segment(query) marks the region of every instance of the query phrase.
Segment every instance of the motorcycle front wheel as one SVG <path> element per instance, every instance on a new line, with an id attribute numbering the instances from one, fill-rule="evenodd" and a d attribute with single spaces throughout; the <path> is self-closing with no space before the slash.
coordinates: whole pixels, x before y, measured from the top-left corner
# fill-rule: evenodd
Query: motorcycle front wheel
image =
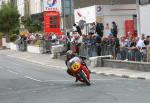
<path id="1" fill-rule="evenodd" d="M 79 74 L 83 81 L 84 83 L 85 81 L 86 85 L 90 86 L 91 85 L 90 80 L 86 77 L 85 72 L 84 74 L 82 70 Z"/>

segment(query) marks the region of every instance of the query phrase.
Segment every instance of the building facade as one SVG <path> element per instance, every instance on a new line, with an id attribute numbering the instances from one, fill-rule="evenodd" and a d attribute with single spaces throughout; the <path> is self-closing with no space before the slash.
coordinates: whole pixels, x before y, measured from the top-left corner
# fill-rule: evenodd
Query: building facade
<path id="1" fill-rule="evenodd" d="M 76 11 L 75 11 L 75 22 L 79 21 L 80 20 L 76 20 L 76 18 L 81 18 L 80 16 L 84 17 L 87 24 L 89 23 L 96 22 L 103 23 L 103 24 L 106 29 L 106 24 L 109 24 L 109 28 L 111 28 L 111 24 L 114 20 L 117 23 L 118 27 L 118 36 L 127 35 L 128 35 L 128 31 L 132 31 L 133 35 L 136 35 L 137 29 L 137 11 L 136 0 L 74 0 L 74 7 Z M 100 11 L 100 16 L 95 17 L 94 15 L 97 14 L 92 11 L 92 6 L 93 8 L 94 6 L 95 5 L 101 8 Z M 105 30 L 104 32 L 106 35 L 110 34 L 106 32 L 109 30 Z M 129 25 L 133 27 L 132 28 L 128 28 Z M 87 10 L 89 8 L 91 8 L 91 9 Z M 98 10 L 100 9 L 95 9 Z M 83 7 L 83 11 L 82 9 Z M 92 16 L 89 16 L 90 15 Z"/>
<path id="2" fill-rule="evenodd" d="M 41 0 L 31 0 L 29 1 L 30 9 L 30 14 L 32 15 L 33 14 L 37 14 L 43 12 L 42 6 L 43 4 Z"/>
<path id="3" fill-rule="evenodd" d="M 140 3 L 139 8 L 139 16 L 138 14 L 139 18 L 138 16 L 139 20 L 139 30 L 140 34 L 144 34 L 148 36 L 149 34 L 150 36 L 150 31 L 149 26 L 150 28 L 150 22 L 149 24 L 150 18 L 149 20 L 150 16 L 150 1 L 148 0 L 140 0 L 139 5 Z"/>
<path id="4" fill-rule="evenodd" d="M 26 18 L 30 17 L 31 19 L 38 20 L 41 22 L 43 22 L 44 18 L 43 20 L 44 4 L 44 0 L 17 0 L 17 4 L 18 10 L 21 15 L 21 16 L 23 19 L 24 20 Z M 73 14 L 74 9 L 73 0 L 61 0 L 61 23 L 62 27 L 60 28 L 64 29 L 67 28 L 71 28 L 73 24 L 73 20 L 74 21 L 73 19 L 74 15 L 73 16 L 74 12 Z"/>
<path id="5" fill-rule="evenodd" d="M 25 16 L 25 9 L 24 11 L 25 7 L 24 0 L 17 0 L 17 8 L 21 17 Z"/>
<path id="6" fill-rule="evenodd" d="M 10 2 L 10 0 L 0 0 L 0 7 L 4 4 Z"/>
<path id="7" fill-rule="evenodd" d="M 89 6 L 98 5 L 109 5 L 122 4 L 136 4 L 136 0 L 74 0 L 74 7 L 75 9 Z"/>
<path id="8" fill-rule="evenodd" d="M 17 6 L 17 0 L 0 0 L 0 6 L 2 6 L 4 4 L 9 2 L 16 6 Z"/>

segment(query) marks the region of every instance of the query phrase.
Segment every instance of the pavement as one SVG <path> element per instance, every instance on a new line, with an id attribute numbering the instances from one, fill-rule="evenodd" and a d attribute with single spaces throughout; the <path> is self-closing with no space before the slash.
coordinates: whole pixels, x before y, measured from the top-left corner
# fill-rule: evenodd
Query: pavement
<path id="1" fill-rule="evenodd" d="M 11 57 L 25 60 L 33 63 L 37 63 L 41 65 L 47 66 L 55 68 L 66 69 L 65 61 L 64 60 L 56 59 L 52 59 L 50 54 L 37 54 L 25 52 L 15 51 L 7 49 L 3 50 L 0 50 L 0 54 L 3 55 Z M 94 67 L 88 67 L 91 69 L 92 73 L 99 74 L 107 76 L 116 76 L 124 78 L 139 79 L 150 79 L 150 72 L 145 72 L 133 70 L 131 70 L 124 68 L 118 68 L 102 67 L 98 67 L 92 68 Z"/>

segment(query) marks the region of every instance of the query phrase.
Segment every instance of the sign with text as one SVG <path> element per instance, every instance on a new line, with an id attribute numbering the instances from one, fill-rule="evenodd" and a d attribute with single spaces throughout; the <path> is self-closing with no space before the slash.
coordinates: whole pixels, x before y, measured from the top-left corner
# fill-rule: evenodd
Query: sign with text
<path id="1" fill-rule="evenodd" d="M 56 34 L 61 34 L 60 27 L 60 13 L 55 11 L 45 11 L 44 14 L 44 32 L 47 33 L 52 33 L 52 32 Z"/>
<path id="2" fill-rule="evenodd" d="M 44 11 L 57 11 L 61 12 L 61 0 L 44 0 Z"/>

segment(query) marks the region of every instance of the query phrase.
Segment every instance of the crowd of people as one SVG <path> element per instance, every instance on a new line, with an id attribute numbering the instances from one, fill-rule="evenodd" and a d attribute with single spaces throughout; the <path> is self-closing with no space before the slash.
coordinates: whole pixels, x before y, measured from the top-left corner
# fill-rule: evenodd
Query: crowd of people
<path id="1" fill-rule="evenodd" d="M 80 55 L 90 57 L 108 55 L 112 55 L 114 59 L 121 60 L 140 61 L 146 62 L 146 61 L 150 62 L 149 60 L 148 51 L 149 50 L 148 48 L 150 44 L 150 36 L 145 37 L 144 33 L 143 35 L 142 33 L 141 37 L 134 37 L 131 35 L 130 34 L 127 38 L 126 36 L 118 37 L 118 33 L 117 26 L 115 22 L 112 22 L 112 27 L 110 30 L 108 35 L 107 36 L 103 36 L 103 30 L 104 28 L 102 24 L 92 23 L 90 29 L 90 31 L 88 35 L 82 34 L 81 29 L 80 31 L 79 26 L 73 25 L 77 27 L 77 29 L 73 29 L 75 30 L 71 33 L 68 32 L 66 36 L 64 41 L 66 41 L 65 43 L 67 50 L 72 50 L 76 53 Z"/>
<path id="2" fill-rule="evenodd" d="M 51 47 L 54 43 L 56 45 L 62 43 L 66 48 L 64 52 L 71 50 L 75 53 L 82 56 L 91 57 L 97 56 L 112 55 L 113 57 L 113 59 L 121 60 L 140 61 L 146 62 L 146 61 L 150 62 L 149 50 L 150 46 L 150 36 L 145 37 L 144 33 L 143 35 L 142 33 L 141 37 L 134 37 L 131 35 L 127 36 L 129 37 L 123 36 L 119 37 L 118 34 L 117 24 L 114 22 L 112 22 L 112 28 L 106 32 L 105 36 L 103 35 L 104 33 L 104 27 L 102 23 L 92 23 L 89 28 L 89 33 L 87 34 L 83 34 L 81 29 L 79 25 L 75 24 L 73 26 L 73 30 L 68 32 L 67 31 L 65 35 L 56 35 L 53 33 L 44 34 L 44 35 L 37 33 L 29 33 L 27 36 L 23 35 L 18 38 L 18 40 L 19 48 L 22 50 L 26 50 L 27 43 L 28 44 L 34 44 L 38 41 L 41 40 L 41 45 L 43 48 L 44 52 L 51 52 Z M 105 28 L 107 29 L 108 23 Z"/>
<path id="3" fill-rule="evenodd" d="M 50 53 L 51 51 L 51 46 L 54 44 L 58 44 L 58 38 L 59 40 L 58 36 L 53 33 L 48 33 L 44 34 L 38 33 L 25 33 L 27 34 L 19 35 L 18 36 L 18 37 L 16 41 L 16 43 L 18 46 L 18 50 L 23 51 L 27 51 L 27 45 L 34 45 L 38 46 L 43 47 L 43 53 Z"/>

